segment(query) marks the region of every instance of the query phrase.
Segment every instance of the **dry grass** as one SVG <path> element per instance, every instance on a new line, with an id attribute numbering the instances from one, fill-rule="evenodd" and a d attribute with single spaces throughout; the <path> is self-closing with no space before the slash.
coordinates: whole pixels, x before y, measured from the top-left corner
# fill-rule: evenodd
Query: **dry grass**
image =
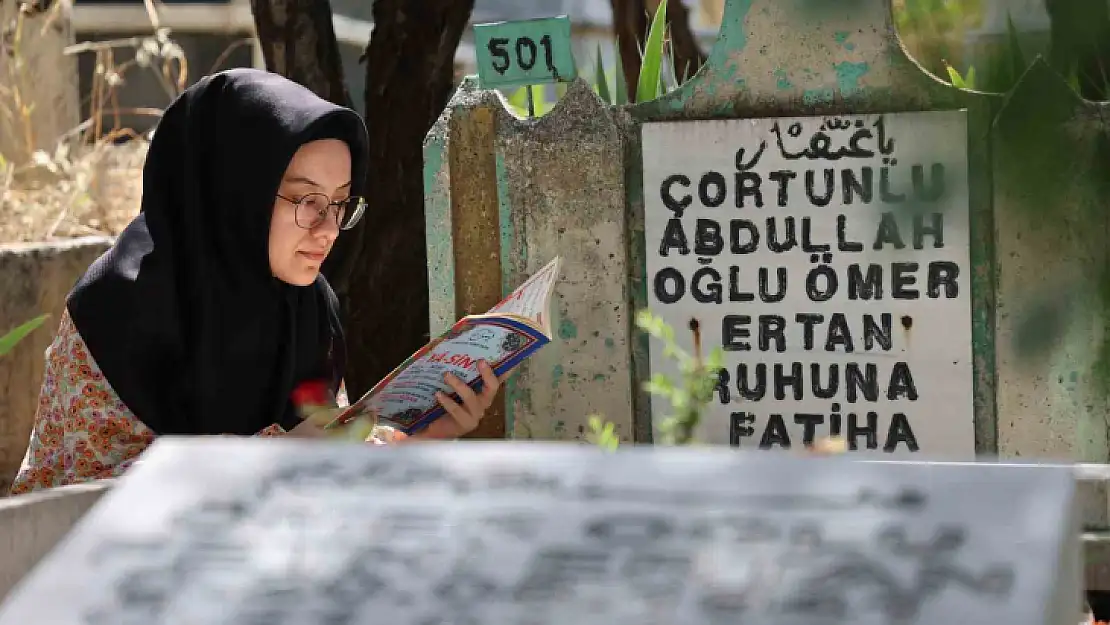
<path id="1" fill-rule="evenodd" d="M 97 63 L 87 101 L 89 118 L 57 139 L 53 151 L 34 150 L 33 105 L 24 94 L 32 73 L 19 62 L 20 46 L 35 9 L 26 7 L 18 11 L 8 49 L 0 51 L 17 59 L 8 65 L 8 75 L 0 77 L 0 113 L 19 136 L 25 136 L 27 145 L 22 151 L 27 156 L 0 155 L 0 243 L 45 241 L 91 235 L 117 235 L 138 211 L 142 190 L 141 171 L 147 148 L 147 139 L 122 126 L 121 117 L 128 114 L 159 116 L 160 109 L 123 109 L 118 104 L 117 92 L 130 72 L 147 71 L 157 76 L 169 100 L 185 89 L 188 66 L 180 47 L 169 38 L 169 32 L 159 27 L 157 11 L 152 0 L 147 0 L 153 35 L 103 42 L 87 42 L 68 47 L 65 54 L 94 54 Z M 38 16 L 34 27 L 45 31 L 51 19 L 57 19 L 59 3 L 55 3 L 50 15 Z"/>
<path id="2" fill-rule="evenodd" d="M 40 154 L 40 158 L 23 166 L 7 166 L 0 180 L 0 242 L 32 242 L 92 235 L 116 235 L 137 213 L 142 191 L 141 170 L 147 147 L 146 140 L 139 139 L 122 145 L 114 145 L 103 141 L 80 149 L 72 157 L 64 147 L 55 155 Z"/>

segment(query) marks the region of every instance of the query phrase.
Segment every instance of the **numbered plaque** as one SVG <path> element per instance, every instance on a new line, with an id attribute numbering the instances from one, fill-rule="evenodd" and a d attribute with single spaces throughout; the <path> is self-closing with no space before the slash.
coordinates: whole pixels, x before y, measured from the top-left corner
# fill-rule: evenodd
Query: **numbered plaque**
<path id="1" fill-rule="evenodd" d="M 576 68 L 571 45 L 571 25 L 566 15 L 556 17 L 482 24 L 474 26 L 479 80 L 483 88 L 498 88 L 562 82 L 568 82 L 576 76 Z"/>

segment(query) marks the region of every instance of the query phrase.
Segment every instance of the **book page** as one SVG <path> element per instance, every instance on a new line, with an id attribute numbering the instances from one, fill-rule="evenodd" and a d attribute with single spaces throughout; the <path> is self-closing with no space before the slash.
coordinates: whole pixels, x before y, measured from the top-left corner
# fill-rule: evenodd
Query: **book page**
<path id="1" fill-rule="evenodd" d="M 508 314 L 516 314 L 534 320 L 542 327 L 546 326 L 546 317 L 548 313 L 548 304 L 553 286 L 558 277 L 561 264 L 561 257 L 556 257 L 526 281 L 512 293 L 489 311 L 489 313 Z"/>
<path id="2" fill-rule="evenodd" d="M 488 361 L 497 376 L 508 371 L 530 353 L 549 341 L 546 337 L 523 324 L 507 320 L 482 319 L 477 321 L 462 321 L 440 339 L 416 353 L 349 410 L 338 418 L 341 425 L 368 411 L 376 413 L 380 419 L 408 433 L 444 413 L 435 396 L 437 390 L 454 397 L 454 391 L 444 380 L 444 375 L 449 372 L 473 387 L 481 386 L 481 376 L 477 365 L 480 360 Z"/>

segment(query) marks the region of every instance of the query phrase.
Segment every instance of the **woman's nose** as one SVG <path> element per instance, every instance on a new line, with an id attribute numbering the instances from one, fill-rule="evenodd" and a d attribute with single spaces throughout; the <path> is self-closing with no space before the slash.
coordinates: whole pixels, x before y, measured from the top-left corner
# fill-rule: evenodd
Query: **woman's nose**
<path id="1" fill-rule="evenodd" d="M 339 229 L 337 219 L 337 211 L 333 210 L 329 210 L 327 215 L 312 231 L 314 236 L 321 237 L 326 237 L 329 242 L 338 237 Z"/>

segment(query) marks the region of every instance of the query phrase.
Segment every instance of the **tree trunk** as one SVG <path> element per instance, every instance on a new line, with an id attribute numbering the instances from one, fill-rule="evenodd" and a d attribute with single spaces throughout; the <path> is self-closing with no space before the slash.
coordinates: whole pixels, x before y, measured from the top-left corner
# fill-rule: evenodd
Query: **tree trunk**
<path id="1" fill-rule="evenodd" d="M 349 364 L 347 383 L 352 393 L 360 395 L 427 341 L 429 327 L 423 179 L 423 140 L 454 91 L 454 57 L 461 37 L 469 21 L 475 0 L 376 0 L 373 7 L 374 28 L 366 54 L 366 113 L 371 149 L 367 215 L 351 240 L 357 262 L 350 265 L 346 298 Z"/>
<path id="2" fill-rule="evenodd" d="M 637 89 L 641 56 L 650 23 L 650 17 L 658 6 L 658 0 L 611 0 L 614 34 L 619 45 L 619 53 L 629 96 L 633 99 Z M 690 25 L 689 10 L 681 0 L 668 0 L 667 17 L 669 36 L 675 63 L 675 75 L 681 80 L 691 76 L 705 63 L 707 56 L 701 51 Z"/>
<path id="3" fill-rule="evenodd" d="M 701 51 L 690 25 L 690 13 L 688 7 L 680 0 L 669 0 L 667 10 L 667 15 L 670 34 L 670 44 L 673 50 L 673 55 L 675 66 L 675 74 L 680 81 L 684 81 L 695 74 L 707 60 L 706 55 Z"/>
<path id="4" fill-rule="evenodd" d="M 351 100 L 345 85 L 341 60 L 332 22 L 332 11 L 328 0 L 250 0 L 258 38 L 268 70 L 279 74 L 309 88 L 318 95 L 336 104 L 351 106 Z"/>
<path id="5" fill-rule="evenodd" d="M 613 19 L 613 27 L 629 98 L 634 100 L 638 81 L 641 58 L 641 50 L 645 40 L 649 23 L 644 0 L 611 0 Z"/>

